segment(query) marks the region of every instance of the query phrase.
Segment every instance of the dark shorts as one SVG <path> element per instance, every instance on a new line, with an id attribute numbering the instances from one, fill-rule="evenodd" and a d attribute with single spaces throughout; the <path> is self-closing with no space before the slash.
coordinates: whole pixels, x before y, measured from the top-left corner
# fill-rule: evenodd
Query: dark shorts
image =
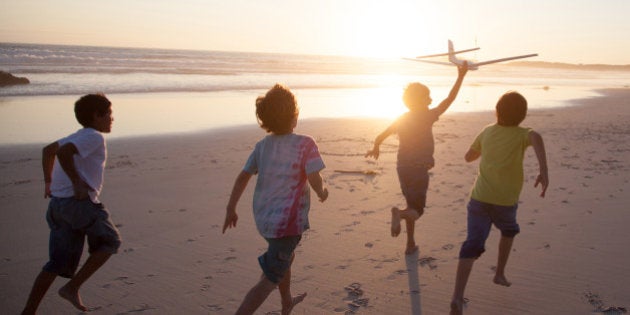
<path id="1" fill-rule="evenodd" d="M 120 234 L 109 217 L 109 213 L 102 204 L 95 204 L 90 199 L 82 200 L 77 200 L 73 198 L 60 198 L 52 197 L 49 204 L 46 217 L 50 229 L 49 248 L 49 262 L 42 268 L 47 271 L 69 279 L 73 276 L 78 266 L 83 251 L 84 241 L 87 235 L 89 252 L 104 252 L 112 254 L 116 253 L 121 243 Z"/>
<path id="2" fill-rule="evenodd" d="M 279 283 L 291 265 L 291 261 L 294 251 L 301 239 L 301 235 L 296 236 L 291 236 L 280 238 L 265 238 L 269 245 L 267 252 L 266 252 L 258 258 L 259 263 L 266 278 L 275 284 Z"/>
<path id="3" fill-rule="evenodd" d="M 461 248 L 459 258 L 478 258 L 485 250 L 485 241 L 487 240 L 492 224 L 493 224 L 500 230 L 503 237 L 513 237 L 520 232 L 520 228 L 516 220 L 517 204 L 510 206 L 502 206 L 486 203 L 471 199 L 468 204 L 468 220 L 467 238 Z"/>
<path id="4" fill-rule="evenodd" d="M 427 192 L 429 183 L 429 175 L 427 167 L 419 166 L 399 166 L 397 169 L 400 186 L 407 203 L 407 207 L 416 210 L 421 215 L 423 214 L 426 203 Z"/>

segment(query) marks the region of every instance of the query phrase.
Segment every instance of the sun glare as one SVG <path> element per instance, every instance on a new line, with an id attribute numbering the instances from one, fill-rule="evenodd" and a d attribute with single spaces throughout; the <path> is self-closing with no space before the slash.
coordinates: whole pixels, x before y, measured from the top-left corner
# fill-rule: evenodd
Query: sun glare
<path id="1" fill-rule="evenodd" d="M 421 8 L 419 4 L 405 1 L 393 1 L 389 2 L 368 2 L 346 21 L 343 29 L 352 31 L 345 34 L 346 38 L 351 38 L 348 47 L 350 55 L 370 57 L 389 58 L 396 58 L 413 56 L 428 50 L 426 46 L 442 41 L 443 34 L 440 30 L 436 30 L 435 26 L 439 21 L 439 17 L 431 12 L 436 10 L 429 10 L 425 7 Z"/>
<path id="2" fill-rule="evenodd" d="M 380 88 L 368 88 L 329 90 L 325 93 L 317 90 L 309 89 L 301 90 L 296 92 L 297 99 L 300 99 L 300 118 L 305 119 L 319 117 L 335 118 L 348 117 L 367 117 L 374 118 L 393 119 L 407 110 L 402 101 L 402 87 L 382 87 Z"/>
<path id="3" fill-rule="evenodd" d="M 405 112 L 406 108 L 403 103 L 401 98 L 402 92 L 402 88 L 386 87 L 388 88 L 378 88 L 372 89 L 362 97 L 360 106 L 357 110 L 363 114 L 363 116 L 383 118 L 393 119 Z"/>

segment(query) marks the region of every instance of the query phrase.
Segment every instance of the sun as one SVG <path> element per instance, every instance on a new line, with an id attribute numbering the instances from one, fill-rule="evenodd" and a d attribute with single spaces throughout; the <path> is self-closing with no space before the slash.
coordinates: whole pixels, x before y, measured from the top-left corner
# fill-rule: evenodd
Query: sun
<path id="1" fill-rule="evenodd" d="M 425 15 L 417 2 L 406 1 L 375 2 L 367 2 L 348 18 L 341 29 L 345 30 L 343 35 L 347 42 L 345 46 L 348 51 L 348 55 L 383 58 L 396 58 L 414 56 L 426 51 L 427 44 L 440 42 L 444 35 L 434 27 L 439 19 L 435 14 Z"/>

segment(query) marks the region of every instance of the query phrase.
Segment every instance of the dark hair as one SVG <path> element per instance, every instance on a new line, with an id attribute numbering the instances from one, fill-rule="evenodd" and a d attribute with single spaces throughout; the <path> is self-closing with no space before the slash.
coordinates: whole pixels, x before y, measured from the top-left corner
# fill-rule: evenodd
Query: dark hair
<path id="1" fill-rule="evenodd" d="M 80 98 L 75 103 L 74 110 L 76 119 L 82 126 L 86 127 L 90 127 L 93 121 L 95 112 L 99 116 L 105 115 L 109 110 L 111 106 L 111 102 L 102 94 L 101 93 L 97 94 L 91 94 L 85 95 Z"/>
<path id="2" fill-rule="evenodd" d="M 268 132 L 276 134 L 282 134 L 291 133 L 293 126 L 293 121 L 299 113 L 295 97 L 288 88 L 280 84 L 276 84 L 263 96 L 259 96 L 256 100 L 256 115 L 259 125 Z"/>
<path id="3" fill-rule="evenodd" d="M 403 93 L 403 101 L 408 108 L 410 109 L 415 106 L 417 106 L 418 100 L 424 100 L 430 96 L 430 90 L 426 85 L 416 82 L 412 83 L 409 83 L 405 89 Z"/>
<path id="4" fill-rule="evenodd" d="M 525 119 L 527 111 L 527 100 L 519 93 L 515 91 L 508 91 L 500 97 L 496 105 L 497 123 L 502 126 L 517 126 Z"/>

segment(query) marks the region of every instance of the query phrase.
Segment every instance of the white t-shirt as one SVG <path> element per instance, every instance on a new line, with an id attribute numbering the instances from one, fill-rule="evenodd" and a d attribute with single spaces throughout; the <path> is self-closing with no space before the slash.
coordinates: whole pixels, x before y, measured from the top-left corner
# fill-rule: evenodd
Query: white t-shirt
<path id="1" fill-rule="evenodd" d="M 79 152 L 73 156 L 76 170 L 82 180 L 86 182 L 91 188 L 89 193 L 91 200 L 95 203 L 99 203 L 98 197 L 102 189 L 104 169 L 107 156 L 107 150 L 104 136 L 96 130 L 91 128 L 83 128 L 68 136 L 57 141 L 60 147 L 67 143 L 73 143 Z M 74 191 L 72 183 L 69 177 L 63 170 L 57 158 L 55 160 L 53 168 L 50 190 L 52 195 L 56 197 L 65 198 L 74 196 Z"/>

